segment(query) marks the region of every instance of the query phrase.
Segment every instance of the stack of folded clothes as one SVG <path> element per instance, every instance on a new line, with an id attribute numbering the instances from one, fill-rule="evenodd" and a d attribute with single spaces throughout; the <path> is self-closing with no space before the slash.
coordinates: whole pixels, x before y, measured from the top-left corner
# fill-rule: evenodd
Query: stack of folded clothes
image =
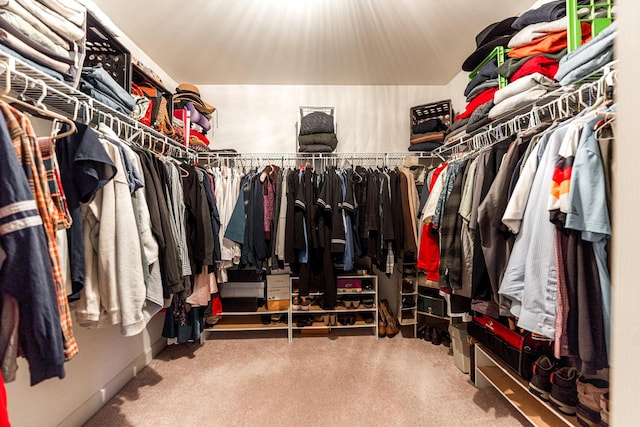
<path id="1" fill-rule="evenodd" d="M 497 91 L 494 96 L 493 103 L 495 104 L 488 112 L 488 118 L 494 119 L 500 116 L 513 112 L 526 105 L 532 104 L 557 88 L 559 86 L 553 80 L 537 72 L 532 74 L 525 76 Z"/>
<path id="2" fill-rule="evenodd" d="M 541 74 L 553 80 L 558 68 L 560 59 L 566 55 L 568 42 L 567 37 L 568 20 L 566 16 L 566 4 L 565 0 L 560 0 L 545 4 L 538 8 L 527 11 L 513 23 L 512 27 L 518 31 L 510 41 L 508 45 L 511 49 L 508 54 L 509 58 L 499 68 L 498 73 L 513 82 L 522 77 L 536 73 Z M 581 27 L 583 42 L 589 39 L 591 35 L 591 25 L 582 22 Z M 588 14 L 588 8 L 578 10 L 579 15 Z"/>
<path id="3" fill-rule="evenodd" d="M 0 0 L 0 51 L 12 54 L 37 69 L 52 77 L 75 86 L 80 76 L 78 64 L 83 64 L 85 49 L 85 28 L 87 14 L 86 7 L 75 0 Z"/>
<path id="4" fill-rule="evenodd" d="M 315 111 L 302 117 L 300 123 L 300 129 L 298 137 L 299 152 L 317 153 L 332 152 L 336 149 L 338 142 L 335 132 L 334 119 L 332 115 L 319 111 Z"/>
<path id="5" fill-rule="evenodd" d="M 190 115 L 189 138 L 189 146 L 198 151 L 210 151 L 210 141 L 207 135 L 211 128 L 210 122 L 212 113 L 215 111 L 215 107 L 209 104 L 202 99 L 199 89 L 194 85 L 186 83 L 181 83 L 173 96 L 174 109 L 172 122 L 175 130 L 178 137 L 184 139 L 183 130 L 187 110 Z"/>
<path id="6" fill-rule="evenodd" d="M 431 151 L 441 146 L 443 142 L 445 133 L 447 127 L 440 118 L 432 118 L 413 125 L 410 140 L 410 145 L 407 150 L 411 152 L 427 151 Z"/>
<path id="7" fill-rule="evenodd" d="M 463 131 L 474 130 L 488 123 L 487 114 L 492 105 L 494 95 L 498 89 L 498 69 L 497 60 L 493 59 L 485 64 L 468 84 L 464 92 L 467 102 L 465 110 L 456 116 L 454 121 L 447 131 L 446 139 L 450 139 Z M 499 22 L 493 23 L 482 30 L 476 37 L 476 49 L 464 62 L 461 68 L 465 71 L 472 71 L 481 65 L 487 56 L 498 46 L 506 47 L 516 31 L 512 26 L 517 17 L 509 17 Z"/>
<path id="8" fill-rule="evenodd" d="M 606 28 L 590 41 L 562 58 L 560 65 L 554 78 L 559 81 L 561 86 L 565 86 L 576 82 L 584 78 L 613 60 L 613 45 L 617 30 L 617 22 L 614 22 Z"/>
<path id="9" fill-rule="evenodd" d="M 100 102 L 115 110 L 127 115 L 131 115 L 136 104 L 135 99 L 125 90 L 101 67 L 83 67 L 80 82 L 80 90 Z"/>

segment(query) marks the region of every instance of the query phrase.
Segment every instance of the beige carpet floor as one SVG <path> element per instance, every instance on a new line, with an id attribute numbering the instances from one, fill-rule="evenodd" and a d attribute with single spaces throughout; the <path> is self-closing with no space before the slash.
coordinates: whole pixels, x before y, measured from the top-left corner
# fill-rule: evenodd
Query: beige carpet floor
<path id="1" fill-rule="evenodd" d="M 289 345 L 285 337 L 267 336 L 263 332 L 249 335 L 211 335 L 203 346 L 193 343 L 169 346 L 90 419 L 86 426 L 174 426 L 411 426 L 520 426 L 529 424 L 494 389 L 475 389 L 467 376 L 456 368 L 448 348 L 420 340 L 398 336 L 376 340 L 373 336 L 297 337 Z"/>

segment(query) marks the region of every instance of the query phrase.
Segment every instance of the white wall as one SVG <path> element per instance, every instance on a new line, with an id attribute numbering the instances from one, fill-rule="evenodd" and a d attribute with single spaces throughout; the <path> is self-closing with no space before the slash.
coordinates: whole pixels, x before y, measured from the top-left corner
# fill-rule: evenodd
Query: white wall
<path id="1" fill-rule="evenodd" d="M 336 106 L 338 152 L 406 152 L 409 145 L 409 111 L 410 107 L 447 98 L 446 88 L 442 86 L 320 86 L 294 85 L 286 86 L 232 85 L 198 86 L 204 100 L 218 108 L 218 124 L 211 147 L 216 149 L 233 148 L 240 152 L 296 152 L 296 124 L 299 106 Z"/>
<path id="2" fill-rule="evenodd" d="M 118 326 L 101 329 L 88 330 L 75 326 L 74 331 L 79 347 L 79 354 L 65 364 L 66 377 L 61 380 L 52 378 L 31 388 L 28 367 L 25 359 L 20 357 L 16 381 L 6 384 L 10 420 L 13 427 L 50 426 L 78 426 L 84 423 L 156 355 L 166 344 L 166 340 L 160 337 L 164 317 L 163 313 L 154 317 L 145 331 L 133 337 L 122 337 Z"/>
<path id="3" fill-rule="evenodd" d="M 610 421 L 612 426 L 627 426 L 638 425 L 640 404 L 638 359 L 640 361 L 640 328 L 638 324 L 638 304 L 640 300 L 640 289 L 638 275 L 638 243 L 640 239 L 640 229 L 638 225 L 638 211 L 640 207 L 640 194 L 638 190 L 640 147 L 637 140 L 640 133 L 640 122 L 637 117 L 637 101 L 640 96 L 640 86 L 637 81 L 637 73 L 640 66 L 640 27 L 636 21 L 640 13 L 640 1 L 624 0 L 617 3 L 619 8 L 619 34 L 617 39 L 616 52 L 619 58 L 619 82 L 616 92 L 619 108 L 613 189 L 615 207 L 612 217 L 613 230 L 612 277 L 612 342 L 611 397 L 612 417 Z"/>
<path id="4" fill-rule="evenodd" d="M 466 106 L 466 99 L 464 95 L 464 91 L 469 81 L 468 77 L 469 73 L 464 71 L 460 71 L 446 86 L 447 94 L 448 98 L 452 100 L 452 104 L 455 112 L 458 114 L 464 111 Z"/>

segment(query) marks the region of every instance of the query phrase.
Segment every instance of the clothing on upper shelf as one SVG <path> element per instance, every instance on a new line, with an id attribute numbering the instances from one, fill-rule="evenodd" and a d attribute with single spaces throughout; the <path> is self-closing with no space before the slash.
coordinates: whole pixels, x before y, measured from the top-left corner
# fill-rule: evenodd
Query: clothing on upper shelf
<path id="1" fill-rule="evenodd" d="M 315 111 L 302 117 L 299 126 L 298 143 L 300 152 L 331 152 L 336 149 L 338 142 L 337 137 L 335 132 L 334 117 L 331 115 L 321 111 Z"/>
<path id="2" fill-rule="evenodd" d="M 555 76 L 562 86 L 574 83 L 591 74 L 613 60 L 613 45 L 617 31 L 617 22 L 613 22 L 593 39 L 567 55 L 560 60 L 560 66 Z"/>
<path id="3" fill-rule="evenodd" d="M 136 103 L 133 97 L 126 91 L 101 67 L 83 67 L 82 72 L 80 90 L 104 103 L 108 106 L 127 115 L 131 114 Z"/>
<path id="4" fill-rule="evenodd" d="M 55 77 L 63 80 L 73 85 L 77 85 L 80 74 L 79 68 L 84 61 L 85 53 L 85 26 L 87 15 L 85 6 L 74 1 L 48 0 L 40 2 L 21 0 L 1 0 L 0 5 L 0 44 L 28 60 L 36 63 L 38 68 Z"/>
<path id="5" fill-rule="evenodd" d="M 566 48 L 568 43 L 567 38 L 567 30 L 554 32 L 542 38 L 534 40 L 529 43 L 523 44 L 510 50 L 507 55 L 512 58 L 519 58 L 547 53 L 556 53 Z M 583 43 L 591 39 L 591 25 L 585 22 L 581 22 L 582 41 Z"/>

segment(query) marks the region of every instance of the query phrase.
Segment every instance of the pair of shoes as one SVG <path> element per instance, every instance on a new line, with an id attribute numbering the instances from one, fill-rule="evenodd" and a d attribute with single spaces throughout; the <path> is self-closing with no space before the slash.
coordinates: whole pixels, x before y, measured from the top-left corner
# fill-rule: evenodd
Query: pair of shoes
<path id="1" fill-rule="evenodd" d="M 353 315 L 342 315 L 338 317 L 338 321 L 341 325 L 345 326 L 350 325 L 354 325 L 356 321 L 355 316 Z"/>
<path id="2" fill-rule="evenodd" d="M 343 305 L 344 303 L 345 308 L 358 308 L 360 304 L 360 300 L 359 297 L 355 296 L 344 296 L 342 299 Z"/>
<path id="3" fill-rule="evenodd" d="M 566 415 L 575 415 L 578 402 L 577 382 L 581 374 L 575 367 L 563 367 L 552 372 L 550 377 L 551 385 L 551 391 L 549 395 L 549 399 L 552 405 L 561 412 Z"/>
<path id="4" fill-rule="evenodd" d="M 402 308 L 413 308 L 416 306 L 416 302 L 414 297 L 412 296 L 406 296 L 402 298 Z"/>
<path id="5" fill-rule="evenodd" d="M 295 310 L 300 310 L 301 308 L 300 302 L 300 298 L 298 295 L 294 295 L 292 298 L 292 309 Z"/>
<path id="6" fill-rule="evenodd" d="M 576 368 L 570 367 L 557 368 L 553 360 L 547 354 L 539 357 L 533 365 L 532 370 L 532 377 L 529 383 L 529 389 L 531 393 L 537 396 L 544 401 L 548 401 L 561 412 L 567 415 L 575 415 L 578 402 L 578 390 L 577 383 L 580 376 L 580 372 Z M 582 391 L 587 391 L 585 386 Z"/>
<path id="7" fill-rule="evenodd" d="M 608 392 L 601 395 L 600 400 L 600 427 L 609 427 L 609 392 Z"/>
<path id="8" fill-rule="evenodd" d="M 336 314 L 334 313 L 332 314 L 324 314 L 322 317 L 322 321 L 325 326 L 335 326 L 336 324 Z"/>
<path id="9" fill-rule="evenodd" d="M 313 318 L 314 317 L 305 315 L 303 316 L 296 316 L 295 320 L 297 328 L 298 327 L 313 326 Z"/>
<path id="10" fill-rule="evenodd" d="M 311 305 L 311 301 L 306 297 L 302 297 L 301 300 L 300 305 L 300 309 L 303 311 L 309 311 Z"/>
<path id="11" fill-rule="evenodd" d="M 399 328 L 395 317 L 390 307 L 389 303 L 386 299 L 380 300 L 380 306 L 381 312 L 385 321 L 385 335 L 390 338 L 392 338 L 399 333 Z"/>
<path id="12" fill-rule="evenodd" d="M 373 296 L 367 296 L 363 297 L 361 302 L 364 307 L 367 308 L 373 308 L 375 300 Z"/>
<path id="13" fill-rule="evenodd" d="M 360 314 L 363 320 L 366 324 L 370 324 L 374 323 L 374 314 L 370 312 L 365 312 Z"/>
<path id="14" fill-rule="evenodd" d="M 577 382 L 578 403 L 576 413 L 579 423 L 584 426 L 593 427 L 601 425 L 601 402 L 605 394 L 609 392 L 609 385 L 608 381 L 601 379 L 580 377 Z M 608 413 L 605 416 L 608 424 Z"/>

